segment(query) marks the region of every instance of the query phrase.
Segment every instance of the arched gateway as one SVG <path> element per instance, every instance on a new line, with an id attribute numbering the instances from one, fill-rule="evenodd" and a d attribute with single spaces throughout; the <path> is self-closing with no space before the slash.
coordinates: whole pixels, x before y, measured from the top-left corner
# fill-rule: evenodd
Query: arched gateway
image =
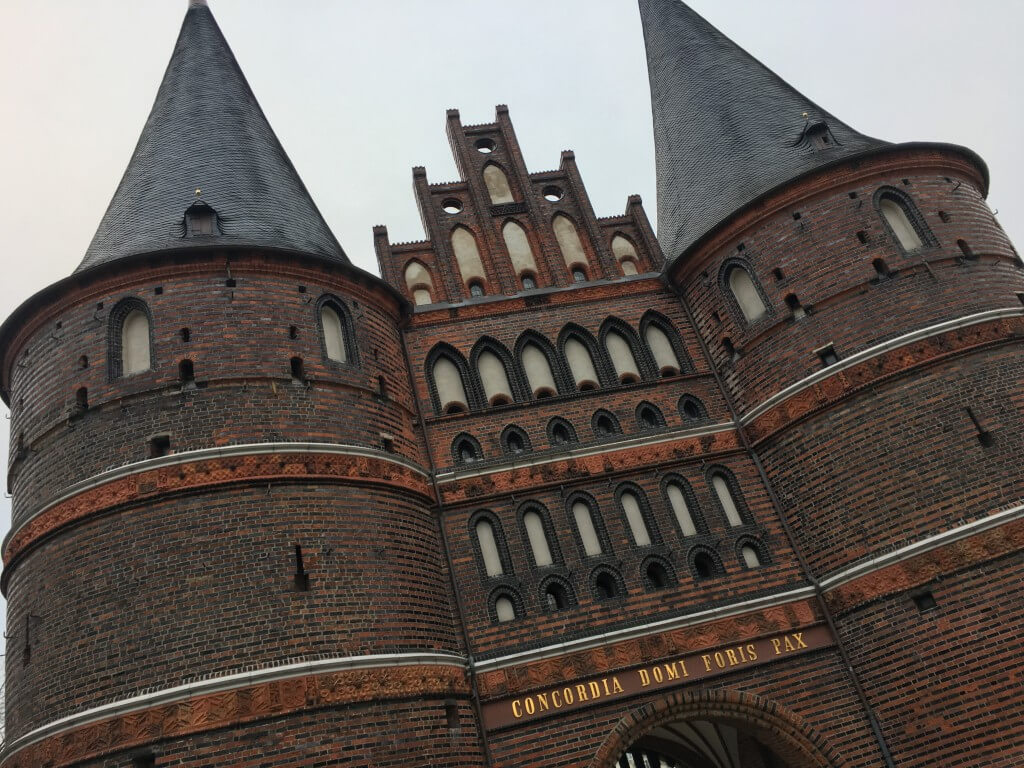
<path id="1" fill-rule="evenodd" d="M 697 693 L 680 693 L 638 708 L 622 719 L 598 752 L 589 768 L 840 768 L 843 764 L 798 717 L 775 704 L 751 695 L 730 691 L 706 691 Z"/>

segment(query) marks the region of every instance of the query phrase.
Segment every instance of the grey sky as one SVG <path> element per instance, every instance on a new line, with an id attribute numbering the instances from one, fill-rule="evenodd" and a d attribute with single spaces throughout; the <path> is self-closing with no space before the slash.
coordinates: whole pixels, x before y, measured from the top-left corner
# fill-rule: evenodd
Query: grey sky
<path id="1" fill-rule="evenodd" d="M 574 149 L 598 216 L 620 213 L 630 192 L 642 194 L 652 220 L 655 212 L 653 147 L 642 36 L 635 0 L 372 0 L 210 0 L 211 7 L 275 130 L 339 240 L 354 263 L 376 273 L 371 234 L 373 224 L 388 224 L 392 240 L 423 239 L 411 188 L 411 166 L 424 164 L 433 182 L 457 178 L 444 133 L 444 109 L 459 106 L 464 124 L 490 122 L 495 104 L 508 103 L 530 170 L 556 168 L 561 149 Z M 186 0 L 0 0 L 0 226 L 5 233 L 0 312 L 4 317 L 36 290 L 70 273 L 81 259 L 138 139 L 186 10 Z M 1024 119 L 1024 97 L 1016 79 L 1024 69 L 1018 31 L 1024 26 L 1024 4 L 1002 0 L 862 0 L 842 3 L 817 0 L 693 0 L 690 5 L 811 98 L 863 133 L 894 141 L 937 140 L 963 144 L 981 153 L 992 169 L 990 204 L 1013 240 L 1024 247 L 1024 149 L 1018 135 Z M 0 451 L 6 467 L 8 422 L 1 419 Z M 0 521 L 9 523 L 9 503 L 3 499 Z"/>

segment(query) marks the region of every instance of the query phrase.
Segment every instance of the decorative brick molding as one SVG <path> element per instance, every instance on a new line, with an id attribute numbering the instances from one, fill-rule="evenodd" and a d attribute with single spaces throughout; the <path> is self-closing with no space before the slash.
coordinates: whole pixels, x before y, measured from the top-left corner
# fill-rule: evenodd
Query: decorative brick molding
<path id="1" fill-rule="evenodd" d="M 762 442 L 781 430 L 856 393 L 881 382 L 905 374 L 911 370 L 980 348 L 1006 342 L 1024 339 L 1024 317 L 1015 316 L 957 328 L 889 350 L 838 372 L 796 392 L 791 396 L 755 417 L 746 427 L 751 440 L 756 444 Z"/>
<path id="2" fill-rule="evenodd" d="M 59 768 L 163 740 L 179 738 L 203 732 L 300 712 L 364 702 L 399 699 L 465 697 L 471 692 L 465 669 L 456 666 L 417 665 L 410 666 L 349 670 L 290 678 L 203 695 L 127 713 L 56 734 L 25 746 L 5 759 L 1 768 Z"/>
<path id="3" fill-rule="evenodd" d="M 4 554 L 4 565 L 8 566 L 25 550 L 38 540 L 65 526 L 122 505 L 141 502 L 151 498 L 163 498 L 168 494 L 192 491 L 235 483 L 263 483 L 281 481 L 337 482 L 387 486 L 417 495 L 428 501 L 432 499 L 432 491 L 426 477 L 403 464 L 382 458 L 342 453 L 293 453 L 279 452 L 213 458 L 164 466 L 116 478 L 53 504 L 31 519 L 9 538 Z"/>
<path id="4" fill-rule="evenodd" d="M 590 764 L 588 768 L 615 768 L 619 759 L 634 742 L 657 727 L 681 720 L 709 720 L 728 723 L 752 734 L 776 752 L 785 756 L 787 764 L 795 768 L 842 768 L 848 763 L 798 716 L 774 702 L 749 694 L 728 690 L 704 690 L 692 692 L 681 692 L 659 698 L 635 709 L 619 721 Z"/>
<path id="5" fill-rule="evenodd" d="M 831 610 L 840 614 L 872 601 L 926 584 L 945 575 L 957 572 L 1024 549 L 1024 519 L 1018 519 L 995 528 L 981 532 L 971 537 L 950 543 L 894 565 L 876 570 L 826 591 L 825 596 Z"/>
<path id="6" fill-rule="evenodd" d="M 735 451 L 740 448 L 737 433 L 731 429 L 670 441 L 656 442 L 658 435 L 652 436 L 652 441 L 619 450 L 600 451 L 589 455 L 565 458 L 509 469 L 500 469 L 474 477 L 461 477 L 458 482 L 441 483 L 441 493 L 444 504 L 455 505 L 466 502 L 479 502 L 486 498 L 519 492 L 524 488 L 530 488 L 532 493 L 546 487 L 563 485 L 590 478 L 604 478 L 611 474 L 641 467 L 648 469 L 660 465 L 673 466 L 687 459 Z"/>
<path id="7" fill-rule="evenodd" d="M 481 699 L 495 699 L 548 686 L 552 680 L 578 680 L 640 665 L 663 658 L 682 655 L 732 643 L 745 642 L 752 638 L 810 625 L 820 619 L 812 600 L 805 600 L 704 624 L 646 636 L 518 666 L 511 666 L 478 674 L 477 683 Z"/>

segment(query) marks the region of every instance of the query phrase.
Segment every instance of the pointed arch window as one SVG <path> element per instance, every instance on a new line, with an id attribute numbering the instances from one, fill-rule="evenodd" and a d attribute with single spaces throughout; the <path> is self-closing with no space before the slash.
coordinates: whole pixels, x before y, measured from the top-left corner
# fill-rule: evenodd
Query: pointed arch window
<path id="1" fill-rule="evenodd" d="M 440 412 L 447 414 L 461 413 L 468 411 L 469 407 L 465 384 L 460 367 L 447 355 L 442 354 L 437 357 L 432 366 L 432 379 L 437 396 L 437 402 Z"/>
<path id="2" fill-rule="evenodd" d="M 653 430 L 660 429 L 667 426 L 663 415 L 657 407 L 649 403 L 641 403 L 638 407 L 636 412 L 637 422 L 641 429 L 646 430 Z"/>
<path id="3" fill-rule="evenodd" d="M 875 203 L 878 211 L 893 237 L 904 252 L 912 252 L 928 246 L 935 245 L 934 238 L 910 197 L 898 190 L 891 188 L 884 188 L 876 193 Z"/>
<path id="4" fill-rule="evenodd" d="M 515 272 L 523 284 L 524 289 L 528 288 L 526 282 L 527 278 L 533 282 L 532 288 L 536 288 L 536 280 L 537 268 L 532 248 L 526 231 L 521 225 L 514 221 L 507 221 L 502 228 L 503 238 Z"/>
<path id="5" fill-rule="evenodd" d="M 679 482 L 673 481 L 666 484 L 665 489 L 666 496 L 683 537 L 690 537 L 698 535 L 698 529 L 693 509 L 692 494 Z"/>
<path id="6" fill-rule="evenodd" d="M 498 577 L 504 575 L 509 571 L 507 550 L 500 525 L 494 517 L 488 512 L 478 513 L 472 523 L 472 528 L 475 534 L 481 564 L 487 577 Z"/>
<path id="7" fill-rule="evenodd" d="M 534 509 L 530 509 L 523 514 L 522 522 L 530 547 L 535 567 L 547 567 L 554 564 L 551 547 L 548 537 L 544 520 L 540 512 Z"/>
<path id="8" fill-rule="evenodd" d="M 514 425 L 509 425 L 503 431 L 500 440 L 505 453 L 512 455 L 518 455 L 527 452 L 532 449 L 529 438 L 525 431 Z"/>
<path id="9" fill-rule="evenodd" d="M 621 428 L 617 420 L 614 415 L 607 411 L 602 410 L 595 413 L 592 419 L 592 427 L 596 436 L 600 438 L 606 438 L 621 433 Z"/>
<path id="10" fill-rule="evenodd" d="M 708 419 L 707 411 L 703 403 L 697 398 L 690 395 L 683 395 L 679 401 L 679 409 L 685 420 L 690 421 L 703 421 Z"/>
<path id="11" fill-rule="evenodd" d="M 638 274 L 639 257 L 635 248 L 632 242 L 621 234 L 616 234 L 612 240 L 612 248 L 613 254 L 618 262 L 623 275 L 628 276 Z"/>
<path id="12" fill-rule="evenodd" d="M 577 442 L 577 437 L 575 432 L 571 425 L 563 419 L 555 418 L 549 422 L 547 430 L 550 444 L 555 447 Z"/>
<path id="13" fill-rule="evenodd" d="M 563 214 L 558 214 L 554 218 L 552 223 L 556 238 L 565 263 L 574 276 L 577 271 L 581 272 L 583 281 L 586 280 L 585 266 L 589 262 L 577 229 L 573 221 Z"/>
<path id="14" fill-rule="evenodd" d="M 564 348 L 565 356 L 577 388 L 581 391 L 587 391 L 597 389 L 599 385 L 599 378 L 590 351 L 584 343 L 575 337 L 570 337 L 565 343 Z"/>
<path id="15" fill-rule="evenodd" d="M 533 397 L 538 399 L 552 397 L 557 394 L 557 388 L 548 355 L 536 343 L 528 342 L 522 348 L 520 355 L 521 360 L 528 382 Z"/>
<path id="16" fill-rule="evenodd" d="M 459 465 L 466 465 L 478 462 L 483 458 L 482 451 L 479 442 L 470 436 L 464 434 L 459 436 L 453 441 L 452 452 L 455 463 Z"/>
<path id="17" fill-rule="evenodd" d="M 628 490 L 621 493 L 619 501 L 635 544 L 641 547 L 652 545 L 652 541 L 640 500 L 634 492 Z"/>
<path id="18" fill-rule="evenodd" d="M 611 329 L 605 336 L 605 346 L 612 363 L 615 369 L 616 375 L 620 383 L 627 384 L 639 382 L 641 378 L 638 364 L 631 345 L 627 339 L 619 332 Z"/>
<path id="19" fill-rule="evenodd" d="M 746 322 L 753 323 L 763 318 L 767 313 L 767 307 L 759 289 L 755 283 L 753 278 L 745 267 L 738 265 L 732 265 L 726 275 L 727 285 Z"/>
<path id="20" fill-rule="evenodd" d="M 420 261 L 409 261 L 405 268 L 404 275 L 407 288 L 410 292 L 416 305 L 423 305 L 433 303 L 433 282 L 429 271 Z"/>
<path id="21" fill-rule="evenodd" d="M 473 283 L 479 284 L 482 296 L 483 284 L 486 279 L 485 271 L 483 266 L 475 237 L 467 228 L 459 226 L 452 231 L 451 239 L 452 249 L 463 281 L 467 287 L 471 287 Z"/>
<path id="22" fill-rule="evenodd" d="M 488 404 L 492 406 L 504 405 L 513 402 L 512 390 L 504 362 L 493 351 L 486 350 L 479 355 L 477 362 L 477 368 Z"/>
<path id="23" fill-rule="evenodd" d="M 141 299 L 130 298 L 121 301 L 111 310 L 108 335 L 108 344 L 110 364 L 110 373 L 113 378 L 135 375 L 150 370 L 152 366 L 152 331 L 148 306 Z"/>
<path id="24" fill-rule="evenodd" d="M 492 204 L 501 204 L 514 202 L 514 198 L 509 184 L 507 176 L 501 168 L 492 163 L 487 165 L 483 171 L 483 178 Z"/>
<path id="25" fill-rule="evenodd" d="M 320 309 L 320 321 L 325 353 L 328 359 L 337 362 L 348 362 L 348 353 L 346 341 L 346 332 L 343 319 L 337 308 L 328 303 L 324 303 Z"/>

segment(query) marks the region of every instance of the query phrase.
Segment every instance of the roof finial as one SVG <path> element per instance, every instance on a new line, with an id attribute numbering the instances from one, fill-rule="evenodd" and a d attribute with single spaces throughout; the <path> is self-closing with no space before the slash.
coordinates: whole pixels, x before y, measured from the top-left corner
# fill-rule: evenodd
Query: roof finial
<path id="1" fill-rule="evenodd" d="M 188 0 L 190 8 L 199 6 L 206 7 L 207 5 L 207 0 Z"/>

